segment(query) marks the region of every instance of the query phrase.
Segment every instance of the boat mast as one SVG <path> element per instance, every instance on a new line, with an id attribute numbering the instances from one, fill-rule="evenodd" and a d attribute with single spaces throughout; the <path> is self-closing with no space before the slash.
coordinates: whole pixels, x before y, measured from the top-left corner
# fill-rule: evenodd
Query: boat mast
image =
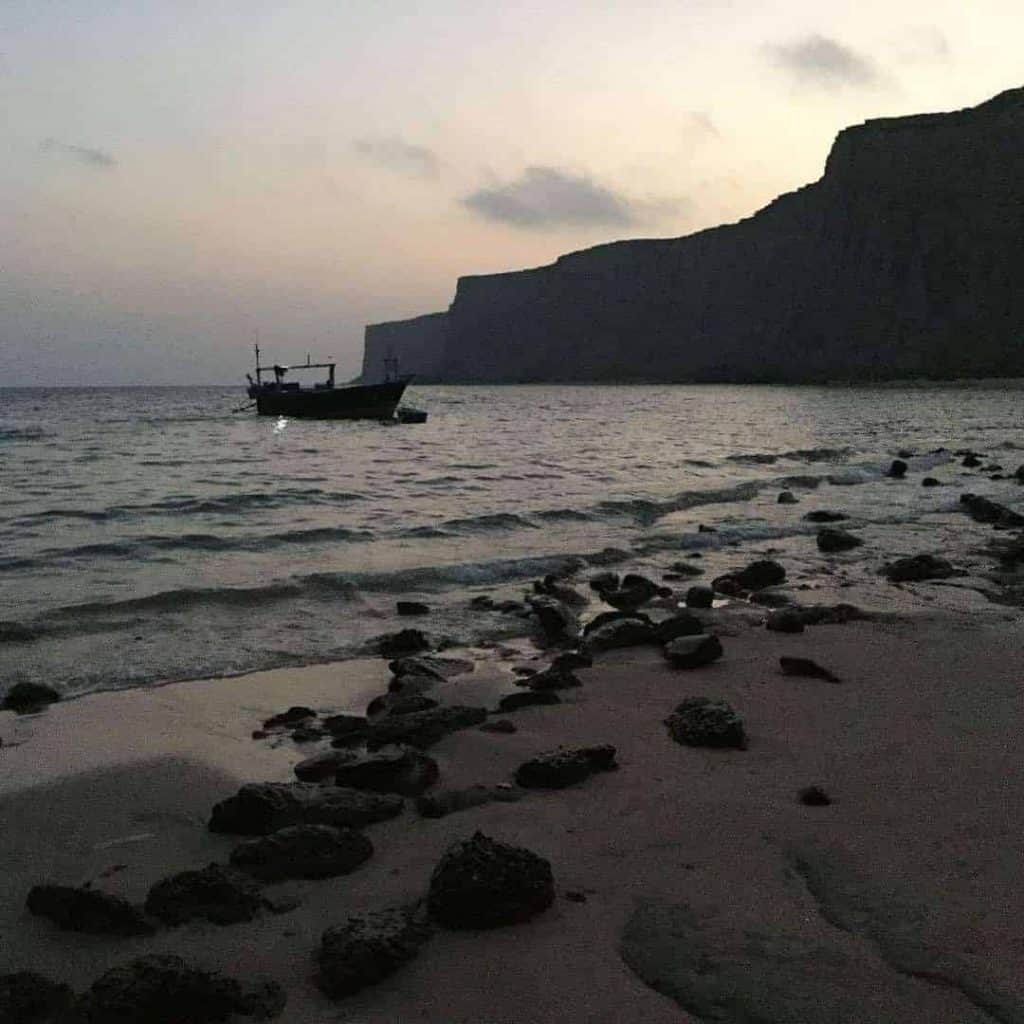
<path id="1" fill-rule="evenodd" d="M 256 377 L 257 385 L 261 385 L 261 370 L 259 354 L 260 352 L 258 343 L 257 341 L 254 345 L 256 360 Z"/>

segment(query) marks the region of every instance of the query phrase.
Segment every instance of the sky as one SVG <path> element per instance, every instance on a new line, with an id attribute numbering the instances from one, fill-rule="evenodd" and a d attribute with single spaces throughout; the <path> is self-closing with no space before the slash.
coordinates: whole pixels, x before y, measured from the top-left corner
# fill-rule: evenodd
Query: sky
<path id="1" fill-rule="evenodd" d="M 0 385 L 231 383 L 243 380 L 257 338 L 268 361 L 336 358 L 340 380 L 359 372 L 364 325 L 446 309 L 458 277 L 547 264 L 563 253 L 622 238 L 673 237 L 750 215 L 777 195 L 819 178 L 832 141 L 841 128 L 870 118 L 968 107 L 1024 82 L 1021 0 L 559 0 L 501 5 L 457 0 L 2 0 L 0 15 Z"/>

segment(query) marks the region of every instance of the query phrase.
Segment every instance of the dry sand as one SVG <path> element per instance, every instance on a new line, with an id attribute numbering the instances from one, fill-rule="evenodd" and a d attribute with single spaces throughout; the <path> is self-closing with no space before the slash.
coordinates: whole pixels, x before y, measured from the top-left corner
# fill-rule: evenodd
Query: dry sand
<path id="1" fill-rule="evenodd" d="M 23 720 L 0 714 L 0 853 L 5 877 L 0 892 L 0 971 L 33 967 L 82 989 L 103 970 L 145 952 L 174 952 L 242 977 L 276 979 L 288 990 L 287 1022 L 405 1022 L 505 1024 L 725 1021 L 1024 1021 L 1024 887 L 1020 886 L 1024 804 L 1020 749 L 1024 725 L 1020 655 L 1024 624 L 1014 609 L 958 607 L 964 593 L 925 585 L 899 592 L 911 607 L 948 607 L 891 621 L 819 626 L 793 636 L 774 634 L 722 614 L 724 659 L 702 670 L 674 671 L 654 649 L 604 654 L 562 705 L 518 711 L 514 736 L 469 730 L 449 736 L 434 749 L 446 787 L 508 781 L 521 760 L 561 745 L 614 743 L 621 768 L 565 790 L 425 821 L 409 806 L 399 818 L 367 829 L 377 852 L 363 868 L 338 880 L 281 883 L 273 892 L 300 900 L 295 911 L 236 926 L 188 925 L 139 940 L 66 934 L 23 910 L 25 894 L 36 881 L 86 882 L 138 899 L 160 876 L 226 858 L 234 841 L 205 831 L 210 806 L 246 781 L 288 780 L 292 765 L 311 750 L 249 738 L 261 719 L 296 702 L 324 708 L 361 707 L 386 681 L 384 662 L 354 663 L 86 697 Z M 528 924 L 481 933 L 437 932 L 414 961 L 382 983 L 333 1005 L 311 985 L 312 955 L 324 928 L 357 913 L 420 897 L 444 848 L 478 829 L 549 858 L 559 894 L 553 907 Z M 679 747 L 661 723 L 677 701 L 692 694 L 726 698 L 743 716 L 751 742 L 744 752 Z M 781 675 L 777 658 L 784 653 L 814 658 L 842 678 L 839 684 Z M 808 783 L 824 786 L 835 800 L 829 807 L 804 807 L 795 796 Z M 461 685 L 461 700 L 477 685 L 492 703 L 488 682 L 469 677 Z M 646 984 L 622 959 L 624 928 L 628 960 L 667 995 Z"/>

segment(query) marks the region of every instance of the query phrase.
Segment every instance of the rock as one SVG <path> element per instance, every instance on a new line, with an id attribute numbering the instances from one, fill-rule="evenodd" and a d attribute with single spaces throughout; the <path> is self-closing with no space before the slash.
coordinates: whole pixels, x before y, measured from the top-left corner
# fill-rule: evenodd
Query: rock
<path id="1" fill-rule="evenodd" d="M 397 632 L 383 635 L 377 638 L 374 643 L 380 655 L 393 658 L 408 654 L 412 654 L 429 649 L 431 645 L 425 634 L 417 629 L 404 629 Z"/>
<path id="2" fill-rule="evenodd" d="M 909 467 L 907 463 L 901 458 L 893 460 L 886 474 L 889 477 L 895 479 L 903 479 Z"/>
<path id="3" fill-rule="evenodd" d="M 592 667 L 593 663 L 593 659 L 588 653 L 581 651 L 570 651 L 559 654 L 555 657 L 550 666 L 552 670 L 556 670 L 560 672 L 567 672 L 579 668 L 585 668 Z"/>
<path id="4" fill-rule="evenodd" d="M 417 796 L 436 783 L 440 775 L 437 761 L 418 750 L 408 748 L 383 749 L 376 753 L 357 758 L 339 767 L 334 780 L 338 786 L 380 793 L 395 793 L 405 796 Z"/>
<path id="5" fill-rule="evenodd" d="M 394 677 L 388 683 L 388 693 L 399 693 L 408 695 L 421 694 L 433 688 L 439 682 L 434 676 L 407 674 Z"/>
<path id="6" fill-rule="evenodd" d="M 382 714 L 393 715 L 403 715 L 431 709 L 439 706 L 439 701 L 417 693 L 399 693 L 378 696 L 371 701 L 366 710 L 368 717 L 374 717 Z"/>
<path id="7" fill-rule="evenodd" d="M 779 493 L 777 500 L 777 504 L 784 504 L 789 505 L 798 503 L 799 499 L 790 491 L 786 490 Z"/>
<path id="8" fill-rule="evenodd" d="M 837 683 L 842 681 L 830 671 L 819 665 L 811 659 L 783 656 L 779 660 L 782 672 L 787 675 L 799 676 L 822 679 L 831 682 Z"/>
<path id="9" fill-rule="evenodd" d="M 696 585 L 689 588 L 685 596 L 685 603 L 687 607 L 705 609 L 712 608 L 714 597 L 714 590 L 710 587 L 702 585 Z"/>
<path id="10" fill-rule="evenodd" d="M 514 723 L 507 719 L 494 719 L 483 723 L 478 727 L 480 731 L 503 734 L 509 734 L 517 732 L 518 730 Z"/>
<path id="11" fill-rule="evenodd" d="M 353 753 L 342 750 L 327 750 L 304 760 L 295 765 L 293 769 L 295 775 L 301 782 L 320 782 L 333 777 L 339 767 L 356 757 Z"/>
<path id="12" fill-rule="evenodd" d="M 214 832 L 247 835 L 265 835 L 294 824 L 321 824 L 357 828 L 394 817 L 402 810 L 403 802 L 399 796 L 366 793 L 346 788 L 326 787 L 301 783 L 254 783 L 243 785 L 237 793 L 214 806 L 208 828 Z"/>
<path id="13" fill-rule="evenodd" d="M 290 733 L 291 739 L 298 744 L 317 742 L 325 736 L 324 731 L 318 728 L 307 726 L 301 726 Z"/>
<path id="14" fill-rule="evenodd" d="M 640 620 L 631 618 L 622 618 L 615 621 L 608 622 L 587 634 L 586 645 L 594 651 L 599 651 L 645 645 L 658 642 L 655 630 L 648 624 Z"/>
<path id="15" fill-rule="evenodd" d="M 962 460 L 961 465 L 967 468 L 974 468 L 980 466 L 982 460 L 973 454 L 968 454 Z"/>
<path id="16" fill-rule="evenodd" d="M 34 915 L 48 918 L 62 929 L 87 933 L 124 936 L 149 935 L 156 930 L 152 922 L 147 920 L 140 909 L 123 898 L 94 889 L 50 884 L 34 886 L 29 892 L 26 903 L 27 909 Z"/>
<path id="17" fill-rule="evenodd" d="M 336 714 L 323 719 L 322 724 L 323 728 L 336 740 L 343 738 L 350 738 L 354 741 L 364 736 L 368 732 L 369 724 L 366 717 L 346 714 Z"/>
<path id="18" fill-rule="evenodd" d="M 556 692 L 545 690 L 541 691 L 528 691 L 511 694 L 501 697 L 498 703 L 498 710 L 502 712 L 512 712 L 528 706 L 539 705 L 550 705 L 562 703 Z"/>
<path id="19" fill-rule="evenodd" d="M 794 603 L 794 597 L 788 592 L 772 590 L 765 590 L 756 592 L 750 595 L 750 601 L 756 604 L 773 608 L 783 607 Z"/>
<path id="20" fill-rule="evenodd" d="M 693 577 L 702 575 L 705 571 L 701 568 L 684 561 L 678 561 L 672 563 L 670 567 L 671 572 L 677 575 L 687 577 L 685 576 Z"/>
<path id="21" fill-rule="evenodd" d="M 696 635 L 703 633 L 704 628 L 703 624 L 696 616 L 685 613 L 680 613 L 657 624 L 654 628 L 655 637 L 658 642 L 665 644 L 680 637 Z"/>
<path id="22" fill-rule="evenodd" d="M 600 590 L 600 595 L 603 600 L 617 609 L 625 611 L 632 611 L 658 596 L 663 596 L 665 589 L 652 581 L 638 574 L 627 574 L 622 580 L 619 588 Z"/>
<path id="23" fill-rule="evenodd" d="M 444 855 L 431 876 L 428 895 L 428 905 L 431 916 L 441 924 L 450 928 L 484 929 L 523 922 L 542 912 L 552 904 L 555 894 L 551 863 L 528 850 L 495 841 L 477 831 L 472 838 L 455 844 Z"/>
<path id="24" fill-rule="evenodd" d="M 495 606 L 495 600 L 489 595 L 479 595 L 472 598 L 469 603 L 469 607 L 476 610 L 493 610 Z"/>
<path id="25" fill-rule="evenodd" d="M 825 553 L 833 553 L 846 551 L 860 546 L 864 543 L 862 539 L 844 530 L 833 528 L 824 528 L 817 533 L 817 545 L 819 550 Z"/>
<path id="26" fill-rule="evenodd" d="M 303 722 L 316 717 L 316 712 L 311 708 L 300 706 L 293 706 L 286 711 L 272 716 L 263 722 L 263 729 L 269 729 L 286 728 L 298 725 Z"/>
<path id="27" fill-rule="evenodd" d="M 535 581 L 533 586 L 535 593 L 549 596 L 559 601 L 569 607 L 584 607 L 589 603 L 588 599 L 571 586 L 559 580 L 554 576 L 549 574 L 540 581 Z"/>
<path id="28" fill-rule="evenodd" d="M 570 670 L 559 668 L 552 664 L 548 669 L 535 673 L 525 681 L 525 685 L 532 691 L 546 691 L 561 690 L 580 687 L 582 683 Z"/>
<path id="29" fill-rule="evenodd" d="M 772 612 L 768 615 L 765 623 L 768 630 L 789 633 L 799 633 L 804 631 L 805 626 L 804 619 L 799 610 L 791 609 L 781 609 Z"/>
<path id="30" fill-rule="evenodd" d="M 724 652 L 717 636 L 705 634 L 689 636 L 681 636 L 666 644 L 664 650 L 666 656 L 674 667 L 690 669 L 704 666 L 718 659 Z"/>
<path id="31" fill-rule="evenodd" d="M 841 624 L 852 621 L 868 620 L 872 618 L 871 613 L 866 612 L 856 606 L 846 603 L 838 603 L 830 606 L 821 605 L 808 607 L 800 607 L 798 611 L 806 625 L 833 624 Z"/>
<path id="32" fill-rule="evenodd" d="M 390 662 L 388 666 L 395 677 L 414 676 L 430 676 L 439 682 L 456 676 L 472 672 L 475 666 L 473 661 L 467 659 L 427 654 L 402 657 Z"/>
<path id="33" fill-rule="evenodd" d="M 452 732 L 478 725 L 487 718 L 486 708 L 455 705 L 445 705 L 425 711 L 394 717 L 388 716 L 372 724 L 367 741 L 367 748 L 372 751 L 389 744 L 404 744 L 422 749 L 426 749 L 440 741 L 446 735 Z"/>
<path id="34" fill-rule="evenodd" d="M 8 690 L 0 707 L 4 710 L 10 710 L 20 713 L 39 711 L 43 706 L 60 701 L 60 694 L 52 688 L 41 684 L 27 682 L 15 684 Z"/>
<path id="35" fill-rule="evenodd" d="M 429 606 L 420 602 L 404 600 L 400 600 L 396 602 L 396 610 L 399 616 L 417 616 L 429 614 L 430 610 Z"/>
<path id="36" fill-rule="evenodd" d="M 0 643 L 27 643 L 36 639 L 37 635 L 33 630 L 16 622 L 10 621 L 0 621 Z"/>
<path id="37" fill-rule="evenodd" d="M 1024 483 L 1024 463 L 1014 471 L 1013 476 L 1017 483 Z"/>
<path id="38" fill-rule="evenodd" d="M 507 785 L 489 786 L 477 785 L 468 788 L 448 790 L 423 795 L 417 798 L 416 807 L 421 816 L 429 818 L 437 818 L 492 802 L 516 802 L 524 796 L 523 790 Z"/>
<path id="39" fill-rule="evenodd" d="M 233 1013 L 267 1020 L 282 1013 L 286 999 L 283 990 L 275 983 L 264 983 L 247 992 L 236 980 L 189 966 L 180 957 L 165 955 L 149 955 L 106 971 L 77 1002 L 72 1013 L 72 1020 L 92 1024 L 199 1024 L 227 1021 Z"/>
<path id="40" fill-rule="evenodd" d="M 373 854 L 373 846 L 370 840 L 358 831 L 322 825 L 296 825 L 287 827 L 267 836 L 253 839 L 236 846 L 229 857 L 232 866 L 263 881 L 269 882 L 292 878 L 317 879 L 348 874 L 365 862 Z"/>
<path id="41" fill-rule="evenodd" d="M 620 611 L 600 612 L 595 618 L 587 622 L 583 628 L 583 635 L 586 639 L 595 631 L 612 622 L 625 621 L 634 621 L 652 625 L 650 617 L 645 613 L 637 611 L 632 612 Z"/>
<path id="42" fill-rule="evenodd" d="M 712 700 L 706 697 L 692 697 L 678 704 L 672 714 L 664 720 L 671 736 L 678 743 L 692 746 L 746 748 L 746 738 L 743 723 L 731 706 L 723 700 Z"/>
<path id="43" fill-rule="evenodd" d="M 698 533 L 713 533 L 717 532 L 716 528 L 702 524 L 698 524 Z"/>
<path id="44" fill-rule="evenodd" d="M 740 571 L 732 574 L 741 587 L 752 591 L 778 585 L 784 582 L 786 578 L 786 571 L 780 564 L 772 560 L 765 559 L 752 562 Z"/>
<path id="45" fill-rule="evenodd" d="M 1024 517 L 1008 508 L 981 496 L 966 493 L 961 495 L 960 501 L 974 520 L 1003 527 L 1015 527 L 1024 525 Z"/>
<path id="46" fill-rule="evenodd" d="M 166 924 L 178 925 L 197 918 L 224 925 L 253 920 L 266 905 L 259 888 L 247 874 L 216 864 L 210 864 L 206 868 L 182 872 L 159 881 L 150 888 L 145 903 L 145 911 Z"/>
<path id="47" fill-rule="evenodd" d="M 881 571 L 891 582 L 918 581 L 947 578 L 958 574 L 948 561 L 928 554 L 920 554 L 915 556 L 898 559 L 885 565 Z"/>
<path id="48" fill-rule="evenodd" d="M 595 772 L 615 770 L 618 766 L 615 761 L 616 747 L 608 745 L 562 749 L 536 757 L 521 764 L 514 775 L 517 784 L 528 789 L 558 789 L 579 783 Z"/>
<path id="49" fill-rule="evenodd" d="M 541 595 L 532 595 L 527 598 L 527 602 L 537 619 L 547 643 L 553 645 L 565 644 L 574 641 L 579 635 L 579 625 L 576 615 L 566 605 L 552 597 Z"/>
<path id="50" fill-rule="evenodd" d="M 618 574 L 610 571 L 604 571 L 591 576 L 588 582 L 591 588 L 599 593 L 605 590 L 613 590 L 618 588 L 620 578 Z"/>
<path id="51" fill-rule="evenodd" d="M 721 594 L 725 596 L 743 598 L 748 597 L 748 591 L 739 582 L 733 574 L 726 574 L 712 579 L 711 586 L 712 590 L 717 594 Z"/>
<path id="52" fill-rule="evenodd" d="M 25 970 L 0 975 L 0 1020 L 8 1024 L 46 1024 L 60 1018 L 73 999 L 74 994 L 68 985 L 51 981 L 35 971 Z"/>
<path id="53" fill-rule="evenodd" d="M 831 804 L 832 800 L 824 790 L 816 785 L 812 785 L 804 788 L 799 791 L 798 796 L 800 803 L 809 806 L 827 806 Z"/>
<path id="54" fill-rule="evenodd" d="M 941 482 L 936 478 L 928 476 L 923 478 L 920 486 L 928 488 L 941 486 Z"/>
<path id="55" fill-rule="evenodd" d="M 314 980 L 318 988 L 331 999 L 343 998 L 384 979 L 414 957 L 431 933 L 420 907 L 389 908 L 349 919 L 346 924 L 329 928 L 323 933 L 320 947 L 316 955 L 318 969 Z"/>
<path id="56" fill-rule="evenodd" d="M 803 515 L 804 520 L 817 523 L 830 523 L 845 520 L 849 518 L 846 514 L 840 512 L 828 510 L 814 510 Z"/>

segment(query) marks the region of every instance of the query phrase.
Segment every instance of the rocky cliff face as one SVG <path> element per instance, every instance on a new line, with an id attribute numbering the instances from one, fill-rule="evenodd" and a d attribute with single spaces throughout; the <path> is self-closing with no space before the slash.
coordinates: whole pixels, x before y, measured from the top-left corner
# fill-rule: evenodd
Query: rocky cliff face
<path id="1" fill-rule="evenodd" d="M 381 382 L 386 376 L 385 359 L 397 358 L 399 374 L 411 373 L 424 382 L 440 379 L 446 350 L 447 332 L 447 314 L 441 312 L 420 316 L 409 320 L 366 325 L 364 337 L 364 356 L 360 380 L 369 383 Z"/>
<path id="2" fill-rule="evenodd" d="M 839 133 L 820 181 L 780 198 L 745 221 L 677 239 L 619 242 L 564 256 L 550 266 L 515 273 L 462 278 L 442 329 L 432 336 L 441 343 L 436 379 L 467 381 L 587 380 L 806 381 L 837 379 L 1024 375 L 1024 289 L 1018 279 L 1024 264 L 1024 90 L 1018 88 L 967 111 L 871 121 Z"/>

